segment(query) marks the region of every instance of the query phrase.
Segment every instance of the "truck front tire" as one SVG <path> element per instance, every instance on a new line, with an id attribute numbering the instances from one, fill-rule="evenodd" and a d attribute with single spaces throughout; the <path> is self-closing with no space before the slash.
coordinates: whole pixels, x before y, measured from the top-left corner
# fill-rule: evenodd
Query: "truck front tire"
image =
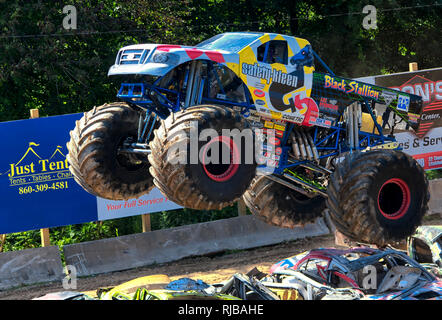
<path id="1" fill-rule="evenodd" d="M 70 169 L 76 181 L 87 191 L 92 194 L 106 199 L 117 200 L 126 200 L 139 197 L 144 194 L 149 193 L 153 186 L 153 179 L 149 172 L 149 164 L 147 160 L 140 158 L 146 156 L 119 154 L 118 149 L 126 138 L 131 137 L 136 138 L 140 113 L 121 101 L 100 106 L 84 114 L 82 118 L 76 122 L 76 127 L 70 133 L 71 138 L 67 145 L 68 153 L 67 158 L 70 165 Z"/>

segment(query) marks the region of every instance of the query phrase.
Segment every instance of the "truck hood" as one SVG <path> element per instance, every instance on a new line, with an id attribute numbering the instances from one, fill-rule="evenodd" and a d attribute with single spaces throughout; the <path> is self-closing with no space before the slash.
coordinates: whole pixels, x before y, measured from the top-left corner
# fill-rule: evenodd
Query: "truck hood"
<path id="1" fill-rule="evenodd" d="M 200 49 L 196 47 L 176 45 L 152 44 L 140 44 L 123 47 L 118 53 L 114 65 L 109 68 L 108 76 L 115 75 L 143 74 L 155 76 L 162 76 L 166 74 L 175 67 L 190 60 L 210 60 L 221 64 L 234 63 L 239 64 L 239 54 L 221 50 L 210 50 Z"/>

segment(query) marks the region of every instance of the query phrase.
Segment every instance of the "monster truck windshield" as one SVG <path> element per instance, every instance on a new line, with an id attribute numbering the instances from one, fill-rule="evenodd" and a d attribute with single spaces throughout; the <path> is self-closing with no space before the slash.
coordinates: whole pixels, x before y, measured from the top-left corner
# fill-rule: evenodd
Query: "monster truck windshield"
<path id="1" fill-rule="evenodd" d="M 236 53 L 260 37 L 263 33 L 223 33 L 215 36 L 198 44 L 197 47 L 203 49 L 215 50 L 218 49 Z"/>

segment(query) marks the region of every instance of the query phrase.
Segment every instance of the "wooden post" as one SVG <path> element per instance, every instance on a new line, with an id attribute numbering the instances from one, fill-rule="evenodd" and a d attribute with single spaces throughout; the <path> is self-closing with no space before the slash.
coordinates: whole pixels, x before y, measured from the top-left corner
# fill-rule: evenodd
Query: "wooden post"
<path id="1" fill-rule="evenodd" d="M 40 229 L 41 239 L 42 247 L 45 247 L 50 246 L 50 237 L 49 228 L 42 228 L 44 229 Z"/>
<path id="2" fill-rule="evenodd" d="M 0 234 L 0 252 L 4 251 L 3 250 L 3 248 L 6 238 L 6 234 Z"/>
<path id="3" fill-rule="evenodd" d="M 409 63 L 409 70 L 410 72 L 417 71 L 418 71 L 418 66 L 417 62 L 413 62 Z"/>
<path id="4" fill-rule="evenodd" d="M 245 203 L 243 199 L 241 197 L 241 199 L 237 201 L 238 211 L 238 215 L 241 216 L 245 216 L 247 213 L 247 211 Z"/>
<path id="5" fill-rule="evenodd" d="M 32 119 L 36 118 L 39 118 L 39 109 L 31 109 L 30 112 L 30 118 Z"/>
<path id="6" fill-rule="evenodd" d="M 42 228 L 44 229 L 40 229 L 41 241 L 43 247 L 51 246 L 50 245 L 50 237 L 49 228 Z M 39 109 L 31 109 L 30 112 L 30 119 L 39 118 Z"/>
<path id="7" fill-rule="evenodd" d="M 151 225 L 150 214 L 143 214 L 142 216 L 141 214 L 142 220 L 142 233 L 151 231 Z"/>

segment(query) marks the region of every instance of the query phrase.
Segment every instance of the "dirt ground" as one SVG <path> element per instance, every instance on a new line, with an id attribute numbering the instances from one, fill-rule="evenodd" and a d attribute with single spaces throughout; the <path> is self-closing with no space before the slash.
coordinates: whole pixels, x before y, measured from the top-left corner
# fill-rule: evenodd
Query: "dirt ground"
<path id="1" fill-rule="evenodd" d="M 85 292 L 88 291 L 94 291 L 98 288 L 103 287 L 115 286 L 127 281 L 140 277 L 157 274 L 166 274 L 172 281 L 184 277 L 188 277 L 194 279 L 200 279 L 208 283 L 217 283 L 227 280 L 235 273 L 245 273 L 255 267 L 264 272 L 268 272 L 270 267 L 275 263 L 284 258 L 308 250 L 321 247 L 328 247 L 335 246 L 334 236 L 328 235 L 307 239 L 301 239 L 296 241 L 284 243 L 272 246 L 261 247 L 256 249 L 244 250 L 233 252 L 227 252 L 218 255 L 187 258 L 174 262 L 133 269 L 125 271 L 115 272 L 77 279 L 77 291 Z M 62 281 L 45 284 L 27 286 L 16 289 L 0 292 L 0 300 L 27 300 L 42 296 L 48 293 L 60 291 L 65 291 L 62 286 Z"/>
<path id="2" fill-rule="evenodd" d="M 150 275 L 163 274 L 169 276 L 171 281 L 184 277 L 195 279 L 200 279 L 210 284 L 226 281 L 235 273 L 246 273 L 255 267 L 261 271 L 267 273 L 273 264 L 287 257 L 312 249 L 324 247 L 337 247 L 334 235 L 330 235 L 301 239 L 276 245 L 231 252 L 208 256 L 192 257 L 169 263 L 155 265 L 123 271 L 115 272 L 77 279 L 77 287 L 75 291 L 86 292 L 91 296 L 98 288 L 115 286 L 133 279 Z M 0 300 L 29 300 L 53 292 L 64 291 L 61 281 L 23 287 L 0 292 Z M 433 216 L 432 218 L 423 220 L 425 225 L 442 225 L 442 218 Z"/>

